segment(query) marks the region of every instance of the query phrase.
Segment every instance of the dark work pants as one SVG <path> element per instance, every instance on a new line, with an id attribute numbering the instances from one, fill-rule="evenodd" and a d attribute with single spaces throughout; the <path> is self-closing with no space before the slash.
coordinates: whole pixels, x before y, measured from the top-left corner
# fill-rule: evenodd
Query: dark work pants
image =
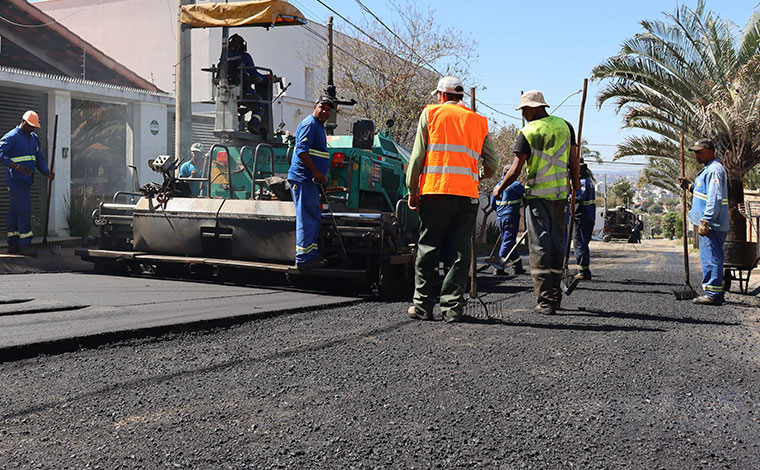
<path id="1" fill-rule="evenodd" d="M 578 266 L 579 271 L 584 271 L 589 270 L 590 264 L 590 254 L 589 245 L 595 221 L 582 218 L 580 220 L 576 219 L 573 228 L 573 242 L 575 250 L 576 261 Z"/>
<path id="2" fill-rule="evenodd" d="M 553 305 L 557 306 L 561 302 L 562 294 L 560 284 L 562 278 L 565 249 L 564 243 L 565 237 L 565 209 L 567 204 L 565 200 L 547 200 L 539 198 L 528 198 L 526 205 L 526 224 L 529 236 L 529 243 L 531 274 L 538 306 L 546 307 Z"/>
<path id="3" fill-rule="evenodd" d="M 419 214 L 421 221 L 417 255 L 415 262 L 415 291 L 413 299 L 415 307 L 422 312 L 432 313 L 434 305 L 439 301 L 443 315 L 457 317 L 463 314 L 465 302 L 464 296 L 471 257 L 471 239 L 476 219 L 479 200 L 467 197 L 446 195 L 427 195 L 420 197 Z M 439 291 L 438 267 L 441 249 L 445 246 L 449 249 L 452 256 L 452 266 L 445 275 Z"/>

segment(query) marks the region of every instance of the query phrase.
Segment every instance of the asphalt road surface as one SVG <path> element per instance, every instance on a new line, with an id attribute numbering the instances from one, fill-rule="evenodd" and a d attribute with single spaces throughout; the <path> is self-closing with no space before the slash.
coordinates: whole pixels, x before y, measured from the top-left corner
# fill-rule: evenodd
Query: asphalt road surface
<path id="1" fill-rule="evenodd" d="M 760 468 L 760 359 L 758 297 L 729 294 L 726 306 L 711 307 L 676 301 L 671 290 L 684 285 L 677 245 L 659 243 L 634 246 L 620 243 L 592 245 L 593 280 L 582 283 L 554 317 L 533 314 L 534 301 L 528 276 L 501 280 L 483 279 L 479 287 L 495 319 L 478 318 L 462 324 L 414 321 L 406 318 L 407 303 L 362 302 L 357 304 L 268 317 L 225 328 L 127 341 L 85 350 L 0 364 L 0 468 L 203 468 L 332 468 L 635 469 Z M 699 279 L 697 259 L 692 259 L 692 281 Z"/>

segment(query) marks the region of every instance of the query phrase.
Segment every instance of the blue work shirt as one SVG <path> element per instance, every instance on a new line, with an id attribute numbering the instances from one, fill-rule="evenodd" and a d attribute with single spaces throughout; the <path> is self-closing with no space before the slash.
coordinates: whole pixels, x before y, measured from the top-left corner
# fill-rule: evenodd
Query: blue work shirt
<path id="1" fill-rule="evenodd" d="M 324 174 L 327 173 L 330 163 L 330 155 L 327 149 L 327 143 L 325 130 L 323 124 L 319 122 L 313 114 L 309 114 L 299 125 L 296 132 L 296 145 L 290 168 L 288 174 L 288 180 L 297 181 L 310 181 L 315 177 L 298 156 L 302 153 L 308 152 L 315 167 Z"/>
<path id="2" fill-rule="evenodd" d="M 589 178 L 582 178 L 580 181 L 581 187 L 576 193 L 576 197 L 577 205 L 575 209 L 579 220 L 587 220 L 594 221 L 596 216 L 595 189 L 593 181 Z"/>
<path id="3" fill-rule="evenodd" d="M 193 177 L 198 178 L 202 177 L 202 169 L 197 167 L 193 164 L 192 160 L 191 160 L 184 163 L 180 166 L 179 175 L 180 178 L 189 178 Z M 197 196 L 200 194 L 200 182 L 188 182 L 190 189 L 192 195 Z M 194 170 L 198 170 L 195 176 L 191 175 Z"/>
<path id="4" fill-rule="evenodd" d="M 689 221 L 695 225 L 700 225 L 700 221 L 704 220 L 708 222 L 712 230 L 728 232 L 730 228 L 727 189 L 727 177 L 725 169 L 719 159 L 715 158 L 709 162 L 705 166 L 699 173 L 692 188 L 693 194 L 692 207 L 689 213 Z"/>
<path id="5" fill-rule="evenodd" d="M 495 211 L 498 217 L 520 217 L 520 209 L 525 190 L 524 186 L 518 181 L 515 181 L 503 191 L 501 197 L 497 200 L 492 194 L 491 199 L 491 206 Z"/>
<path id="6" fill-rule="evenodd" d="M 15 128 L 4 135 L 0 141 L 0 163 L 6 164 L 5 180 L 7 185 L 13 182 L 23 182 L 31 185 L 33 182 L 33 177 L 35 169 L 46 175 L 49 171 L 46 160 L 41 151 L 40 139 L 34 131 L 28 134 L 22 131 L 20 125 Z M 10 161 L 25 166 L 31 169 L 32 173 L 27 176 L 18 171 L 8 167 Z"/>
<path id="7" fill-rule="evenodd" d="M 256 70 L 254 62 L 250 54 L 246 52 L 233 50 L 229 50 L 228 55 L 228 66 L 229 70 L 234 71 L 238 77 L 240 65 L 245 67 L 246 72 L 250 78 L 253 85 L 261 83 L 265 80 L 265 77 Z"/>

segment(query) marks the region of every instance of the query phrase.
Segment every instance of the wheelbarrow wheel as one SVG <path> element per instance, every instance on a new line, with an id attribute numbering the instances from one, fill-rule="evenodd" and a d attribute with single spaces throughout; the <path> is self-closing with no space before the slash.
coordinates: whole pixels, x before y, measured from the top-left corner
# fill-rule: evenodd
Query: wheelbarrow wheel
<path id="1" fill-rule="evenodd" d="M 726 268 L 728 269 L 724 269 L 723 286 L 723 291 L 729 293 L 733 278 L 731 269 Z"/>

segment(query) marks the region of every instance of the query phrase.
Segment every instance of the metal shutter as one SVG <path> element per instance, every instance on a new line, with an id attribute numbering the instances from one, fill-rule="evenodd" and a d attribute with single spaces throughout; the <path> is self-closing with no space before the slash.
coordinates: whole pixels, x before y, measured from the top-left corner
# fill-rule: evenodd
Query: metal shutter
<path id="1" fill-rule="evenodd" d="M 28 90 L 8 87 L 0 87 L 0 134 L 4 134 L 18 125 L 24 112 L 29 109 L 37 112 L 40 118 L 41 129 L 38 134 L 41 141 L 43 155 L 49 160 L 47 137 L 48 124 L 47 119 L 47 94 Z M 47 181 L 45 177 L 36 172 L 34 185 L 31 190 L 32 220 L 32 228 L 35 236 L 43 236 L 46 203 Z M 6 216 L 9 204 L 9 196 L 4 179 L 5 166 L 0 166 L 2 170 L 2 190 L 0 190 L 0 240 L 5 240 L 7 231 L 6 224 Z"/>

